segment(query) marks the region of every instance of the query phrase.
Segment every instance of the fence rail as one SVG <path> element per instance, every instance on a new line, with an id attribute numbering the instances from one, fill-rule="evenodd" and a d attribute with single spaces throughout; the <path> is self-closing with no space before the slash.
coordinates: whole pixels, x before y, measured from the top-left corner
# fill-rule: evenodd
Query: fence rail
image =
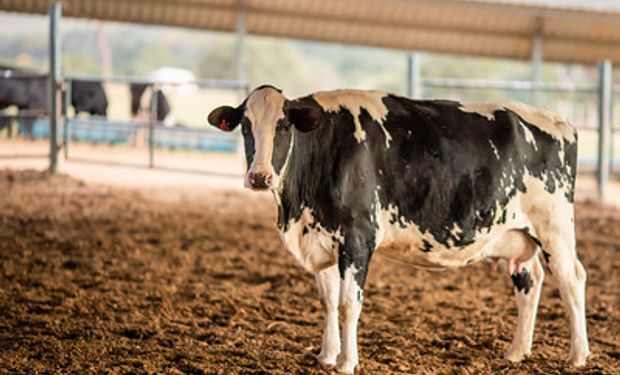
<path id="1" fill-rule="evenodd" d="M 596 93 L 598 89 L 598 85 L 567 82 L 520 81 L 496 80 L 466 79 L 440 78 L 424 78 L 420 81 L 423 87 L 440 88 L 478 89 L 496 89 L 516 91 L 539 92 L 569 92 L 592 93 Z"/>
<path id="2" fill-rule="evenodd" d="M 102 82 L 128 84 L 143 84 L 151 87 L 150 109 L 148 121 L 119 123 L 97 120 L 86 120 L 70 119 L 68 115 L 65 116 L 63 136 L 65 159 L 70 159 L 69 150 L 69 144 L 72 140 L 93 141 L 101 141 L 116 144 L 148 145 L 148 168 L 155 168 L 155 148 L 192 149 L 204 151 L 214 151 L 233 152 L 237 150 L 238 137 L 233 134 L 217 134 L 210 129 L 195 129 L 184 127 L 165 127 L 157 118 L 157 108 L 158 102 L 156 93 L 159 85 L 169 85 L 176 86 L 193 85 L 203 88 L 233 90 L 237 90 L 247 94 L 249 89 L 248 83 L 243 81 L 207 79 L 176 81 L 163 79 L 159 80 L 140 77 L 126 76 L 118 76 L 104 77 L 88 75 L 71 75 L 65 77 L 65 103 L 69 103 L 71 82 L 77 80 L 95 82 Z"/>
<path id="3" fill-rule="evenodd" d="M 166 79 L 158 80 L 136 76 L 125 76 L 123 75 L 107 77 L 91 75 L 70 75 L 65 77 L 65 81 L 70 81 L 75 80 L 95 82 L 120 83 L 154 85 L 170 85 L 174 86 L 191 85 L 195 85 L 200 87 L 216 89 L 241 90 L 248 92 L 249 88 L 249 83 L 244 81 L 217 79 L 200 79 L 183 81 L 165 80 Z"/>

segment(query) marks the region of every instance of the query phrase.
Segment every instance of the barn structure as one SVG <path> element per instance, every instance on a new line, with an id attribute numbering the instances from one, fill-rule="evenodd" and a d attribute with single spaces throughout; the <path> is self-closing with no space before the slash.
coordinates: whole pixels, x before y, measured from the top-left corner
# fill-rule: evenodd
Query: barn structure
<path id="1" fill-rule="evenodd" d="M 599 137 L 597 171 L 601 197 L 609 174 L 612 101 L 613 92 L 620 90 L 612 85 L 612 64 L 620 64 L 620 7 L 612 2 L 600 1 L 593 5 L 571 0 L 558 1 L 544 0 L 298 0 L 69 0 L 60 1 L 40 0 L 0 0 L 0 10 L 14 12 L 50 15 L 50 72 L 52 96 L 52 134 L 58 119 L 58 85 L 62 82 L 57 29 L 61 16 L 70 17 L 237 32 L 238 79 L 243 81 L 244 35 L 250 34 L 397 49 L 405 51 L 408 57 L 408 95 L 417 97 L 421 83 L 434 84 L 420 78 L 418 60 L 414 51 L 432 52 L 526 60 L 532 63 L 531 80 L 518 82 L 503 81 L 487 82 L 439 82 L 445 85 L 487 85 L 504 88 L 559 91 L 576 89 L 571 83 L 552 84 L 538 81 L 542 61 L 599 66 L 599 82 L 577 88 L 597 93 L 599 106 Z M 51 171 L 55 170 L 58 141 L 51 136 Z"/>

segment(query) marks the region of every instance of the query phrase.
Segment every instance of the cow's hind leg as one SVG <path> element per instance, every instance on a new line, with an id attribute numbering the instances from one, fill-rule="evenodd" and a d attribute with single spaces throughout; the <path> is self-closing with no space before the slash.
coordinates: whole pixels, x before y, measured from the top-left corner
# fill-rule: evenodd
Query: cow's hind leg
<path id="1" fill-rule="evenodd" d="M 518 315 L 516 328 L 514 337 L 510 348 L 504 357 L 513 362 L 518 362 L 522 360 L 531 353 L 532 342 L 536 316 L 541 291 L 544 278 L 544 271 L 537 256 L 533 256 L 528 262 L 524 263 L 521 270 L 516 270 L 511 276 L 514 286 L 514 291 L 518 307 Z"/>
<path id="2" fill-rule="evenodd" d="M 338 263 L 340 278 L 340 293 L 339 304 L 340 314 L 342 321 L 342 349 L 337 359 L 336 371 L 352 375 L 359 361 L 357 342 L 357 327 L 362 308 L 363 298 L 363 289 L 368 269 L 371 253 L 369 246 L 370 241 L 365 240 L 362 236 L 345 237 L 345 244 L 341 246 L 339 252 Z"/>
<path id="3" fill-rule="evenodd" d="M 334 366 L 336 363 L 336 359 L 340 351 L 340 345 L 338 313 L 338 309 L 340 282 L 339 274 L 337 265 L 334 265 L 316 273 L 317 284 L 320 300 L 324 310 L 325 316 L 322 339 L 321 350 L 317 358 L 318 362 L 325 366 Z"/>
<path id="4" fill-rule="evenodd" d="M 571 224 L 570 230 L 550 230 L 546 233 L 540 233 L 543 251 L 546 251 L 546 257 L 551 275 L 557 280 L 560 293 L 570 320 L 571 348 L 568 360 L 574 366 L 584 366 L 590 353 L 587 336 L 585 304 L 586 271 L 577 257 L 575 246 L 574 230 Z"/>

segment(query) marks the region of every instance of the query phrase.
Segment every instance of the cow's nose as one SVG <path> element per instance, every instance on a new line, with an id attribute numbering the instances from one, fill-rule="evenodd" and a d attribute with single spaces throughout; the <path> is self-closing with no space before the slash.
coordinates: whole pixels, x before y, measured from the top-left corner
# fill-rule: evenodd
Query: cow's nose
<path id="1" fill-rule="evenodd" d="M 250 173 L 248 177 L 249 182 L 251 187 L 257 189 L 268 189 L 272 181 L 273 177 L 270 173 Z"/>

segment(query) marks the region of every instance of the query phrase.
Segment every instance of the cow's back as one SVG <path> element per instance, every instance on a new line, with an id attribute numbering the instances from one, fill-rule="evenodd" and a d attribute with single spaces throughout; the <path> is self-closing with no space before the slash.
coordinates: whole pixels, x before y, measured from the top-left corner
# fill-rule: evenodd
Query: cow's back
<path id="1" fill-rule="evenodd" d="M 523 201 L 532 200 L 531 194 L 561 196 L 560 202 L 572 207 L 576 158 L 576 134 L 570 125 L 552 112 L 540 110 L 518 103 L 488 103 L 468 105 L 450 101 L 415 101 L 403 98 L 389 96 L 383 99 L 389 112 L 383 124 L 391 136 L 390 146 L 386 149 L 378 131 L 370 137 L 375 158 L 383 220 L 388 223 L 387 232 L 406 233 L 405 241 L 412 242 L 425 253 L 438 249 L 466 249 L 474 245 L 474 253 L 484 244 L 481 238 L 492 237 L 492 232 L 511 226 L 526 227 L 531 222 L 524 212 Z"/>

